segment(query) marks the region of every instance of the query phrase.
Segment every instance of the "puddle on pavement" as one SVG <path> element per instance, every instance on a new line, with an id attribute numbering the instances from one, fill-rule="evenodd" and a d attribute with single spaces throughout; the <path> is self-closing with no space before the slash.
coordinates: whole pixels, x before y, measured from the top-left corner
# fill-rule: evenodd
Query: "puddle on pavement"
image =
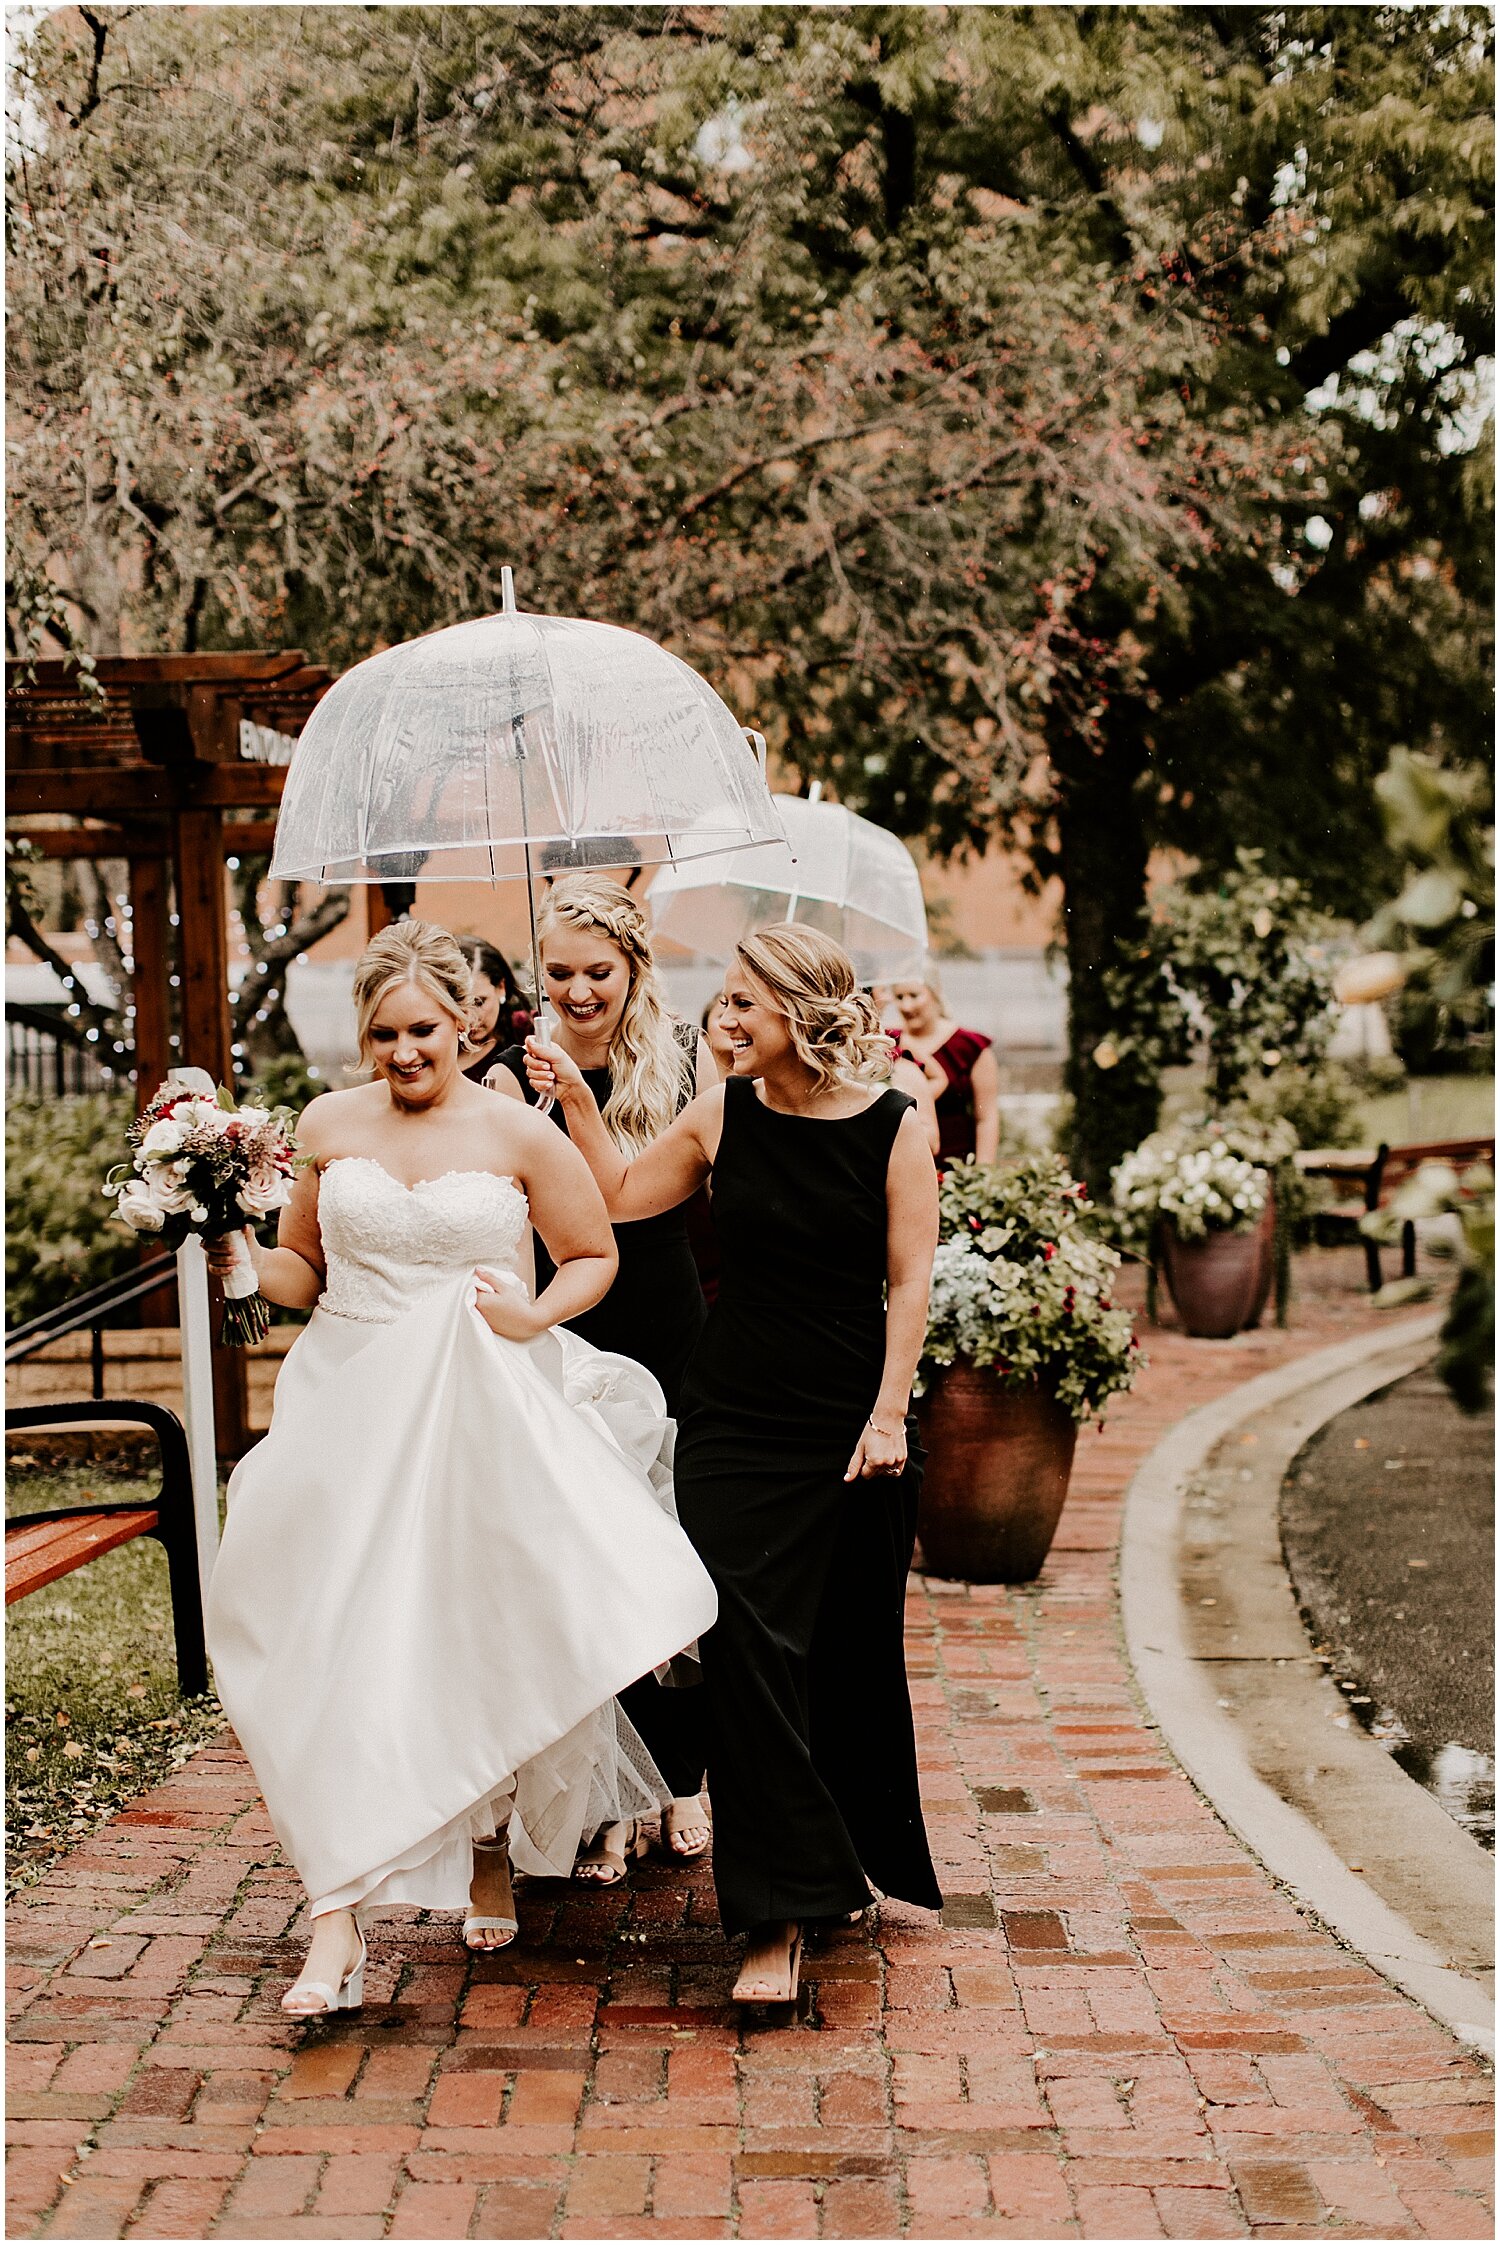
<path id="1" fill-rule="evenodd" d="M 1450 1741 L 1434 1747 L 1411 1737 L 1392 1710 L 1377 1708 L 1370 1696 L 1335 1674 L 1334 1679 L 1364 1730 L 1388 1751 L 1404 1772 L 1431 1794 L 1448 1816 L 1491 1853 L 1495 1846 L 1495 1758 Z"/>

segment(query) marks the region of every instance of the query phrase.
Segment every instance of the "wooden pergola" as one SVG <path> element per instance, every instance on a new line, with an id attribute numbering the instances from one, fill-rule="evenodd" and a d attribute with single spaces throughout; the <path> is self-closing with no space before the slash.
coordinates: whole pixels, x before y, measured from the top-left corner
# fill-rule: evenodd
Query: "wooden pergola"
<path id="1" fill-rule="evenodd" d="M 269 851 L 292 745 L 333 676 L 297 651 L 116 658 L 96 663 L 97 693 L 86 690 L 76 667 L 60 662 L 6 663 L 7 829 L 50 858 L 116 858 L 126 862 L 132 918 L 134 1065 L 142 1104 L 178 1061 L 207 1069 L 220 1083 L 232 1080 L 225 856 Z M 233 1352 L 215 1351 L 221 1443 L 231 1450 L 244 1446 L 244 1365 Z M 178 976 L 178 1046 L 172 1046 L 171 976 Z M 389 917 L 378 891 L 369 892 L 372 928 Z"/>

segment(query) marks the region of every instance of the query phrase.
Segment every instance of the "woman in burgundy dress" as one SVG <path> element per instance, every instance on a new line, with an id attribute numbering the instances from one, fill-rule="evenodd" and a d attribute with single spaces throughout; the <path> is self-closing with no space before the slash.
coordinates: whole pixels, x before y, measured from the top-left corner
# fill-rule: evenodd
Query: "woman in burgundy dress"
<path id="1" fill-rule="evenodd" d="M 932 978 L 899 980 L 892 987 L 892 995 L 901 1017 L 900 1050 L 922 1068 L 936 1095 L 936 1109 L 940 1132 L 939 1165 L 946 1166 L 970 1156 L 983 1165 L 996 1161 L 999 1141 L 999 1072 L 991 1040 L 981 1032 L 963 1027 L 946 1014 L 940 989 Z"/>

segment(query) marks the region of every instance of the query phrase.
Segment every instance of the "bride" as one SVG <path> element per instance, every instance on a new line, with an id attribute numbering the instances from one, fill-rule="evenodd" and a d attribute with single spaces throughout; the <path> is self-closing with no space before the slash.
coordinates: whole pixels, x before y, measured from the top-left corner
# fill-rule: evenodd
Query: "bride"
<path id="1" fill-rule="evenodd" d="M 272 1428 L 234 1472 L 206 1622 L 220 1696 L 311 1901 L 312 1941 L 303 1972 L 282 2003 L 300 2016 L 361 2001 L 365 1910 L 385 1903 L 466 1910 L 470 1947 L 502 1947 L 517 1931 L 510 1869 L 568 1877 L 582 1835 L 662 1806 L 669 1792 L 613 1698 L 707 1630 L 717 1610 L 711 1582 L 661 1497 L 666 1420 L 660 1388 L 642 1368 L 557 1329 L 601 1300 L 617 1263 L 603 1201 L 581 1156 L 550 1122 L 465 1080 L 461 1067 L 470 971 L 450 935 L 407 920 L 382 931 L 362 954 L 353 983 L 361 1056 L 373 1081 L 314 1100 L 299 1124 L 300 1173 L 272 1250 L 248 1240 L 266 1298 L 314 1312 L 279 1374 Z M 535 1300 L 520 1270 L 529 1220 L 545 1243 L 557 1273 Z M 237 1251 L 230 1239 L 211 1251 L 221 1273 Z"/>

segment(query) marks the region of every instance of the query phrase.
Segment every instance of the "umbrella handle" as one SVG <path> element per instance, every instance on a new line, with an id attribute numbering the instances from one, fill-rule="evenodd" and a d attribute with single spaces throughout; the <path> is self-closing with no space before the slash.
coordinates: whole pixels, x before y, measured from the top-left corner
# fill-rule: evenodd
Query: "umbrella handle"
<path id="1" fill-rule="evenodd" d="M 765 736 L 753 728 L 741 727 L 743 734 L 757 758 L 761 775 L 764 781 L 767 776 L 767 744 Z"/>
<path id="2" fill-rule="evenodd" d="M 548 1032 L 548 1020 L 538 991 L 538 1004 L 534 1019 L 532 1033 L 540 1044 L 546 1045 L 551 1042 Z M 553 1094 L 538 1095 L 533 1111 L 540 1115 L 548 1114 L 556 1103 Z"/>
<path id="3" fill-rule="evenodd" d="M 541 1042 L 547 1042 L 536 913 L 534 879 L 525 786 L 526 747 L 523 721 L 517 717 L 513 721 L 513 742 L 516 750 L 528 915 L 533 991 L 535 1003 L 534 1030 Z M 541 1115 L 549 1114 L 555 1102 L 551 1095 L 538 1096 L 534 1110 Z"/>

